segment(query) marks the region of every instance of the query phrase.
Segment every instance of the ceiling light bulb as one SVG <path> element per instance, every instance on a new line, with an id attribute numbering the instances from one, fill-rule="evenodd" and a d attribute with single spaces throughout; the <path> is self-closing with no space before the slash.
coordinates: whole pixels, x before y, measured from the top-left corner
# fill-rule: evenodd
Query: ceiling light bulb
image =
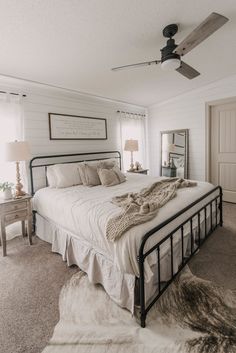
<path id="1" fill-rule="evenodd" d="M 171 58 L 166 60 L 161 63 L 161 68 L 165 71 L 171 71 L 176 69 L 180 67 L 181 62 L 180 59 L 176 58 Z"/>

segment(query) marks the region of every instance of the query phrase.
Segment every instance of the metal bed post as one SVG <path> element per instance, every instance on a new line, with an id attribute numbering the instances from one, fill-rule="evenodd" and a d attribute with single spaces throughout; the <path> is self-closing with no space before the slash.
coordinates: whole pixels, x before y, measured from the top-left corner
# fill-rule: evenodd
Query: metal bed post
<path id="1" fill-rule="evenodd" d="M 141 327 L 145 327 L 146 316 L 145 303 L 145 286 L 144 267 L 144 262 L 145 258 L 143 255 L 143 249 L 141 246 L 139 253 L 139 258 L 138 256 L 139 262 L 139 266 L 140 282 L 140 315 Z"/>
<path id="2" fill-rule="evenodd" d="M 219 205 L 220 215 L 220 225 L 222 228 L 223 224 L 223 191 L 221 186 L 219 186 L 220 192 L 220 201 Z"/>

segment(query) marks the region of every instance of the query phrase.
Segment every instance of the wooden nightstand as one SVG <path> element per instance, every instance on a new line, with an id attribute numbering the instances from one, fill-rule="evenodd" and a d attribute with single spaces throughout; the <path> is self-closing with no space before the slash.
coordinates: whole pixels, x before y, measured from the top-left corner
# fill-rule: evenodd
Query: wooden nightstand
<path id="1" fill-rule="evenodd" d="M 127 170 L 127 172 L 132 173 L 140 174 L 144 174 L 147 175 L 149 169 L 143 169 L 139 170 L 132 170 L 134 171 Z"/>
<path id="2" fill-rule="evenodd" d="M 6 247 L 6 226 L 16 222 L 21 221 L 22 227 L 22 233 L 23 237 L 26 236 L 26 232 L 25 221 L 27 222 L 27 233 L 30 245 L 32 245 L 32 216 L 31 197 L 30 195 L 26 195 L 22 197 L 17 199 L 11 198 L 13 199 L 5 200 L 0 199 L 0 218 L 1 230 L 0 228 L 1 239 L 3 250 L 3 256 L 7 256 Z"/>

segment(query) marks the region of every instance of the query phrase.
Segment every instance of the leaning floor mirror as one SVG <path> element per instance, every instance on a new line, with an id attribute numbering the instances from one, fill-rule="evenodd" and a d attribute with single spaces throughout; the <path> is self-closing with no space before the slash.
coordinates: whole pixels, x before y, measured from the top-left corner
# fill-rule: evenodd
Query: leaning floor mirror
<path id="1" fill-rule="evenodd" d="M 183 130 L 162 131 L 161 133 L 161 176 L 171 177 L 188 178 L 188 129 Z"/>

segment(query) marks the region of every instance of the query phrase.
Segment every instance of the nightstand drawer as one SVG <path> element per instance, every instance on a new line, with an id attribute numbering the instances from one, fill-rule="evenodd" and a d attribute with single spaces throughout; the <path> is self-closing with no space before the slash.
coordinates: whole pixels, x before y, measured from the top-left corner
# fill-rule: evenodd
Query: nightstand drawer
<path id="1" fill-rule="evenodd" d="M 8 223 L 13 221 L 17 221 L 19 219 L 25 218 L 27 215 L 27 210 L 23 210 L 25 211 L 16 211 L 16 212 L 11 214 L 5 215 L 5 222 Z"/>
<path id="2" fill-rule="evenodd" d="M 27 201 L 23 201 L 21 202 L 9 204 L 5 204 L 4 207 L 4 209 L 5 213 L 15 211 L 26 209 L 27 209 Z"/>

